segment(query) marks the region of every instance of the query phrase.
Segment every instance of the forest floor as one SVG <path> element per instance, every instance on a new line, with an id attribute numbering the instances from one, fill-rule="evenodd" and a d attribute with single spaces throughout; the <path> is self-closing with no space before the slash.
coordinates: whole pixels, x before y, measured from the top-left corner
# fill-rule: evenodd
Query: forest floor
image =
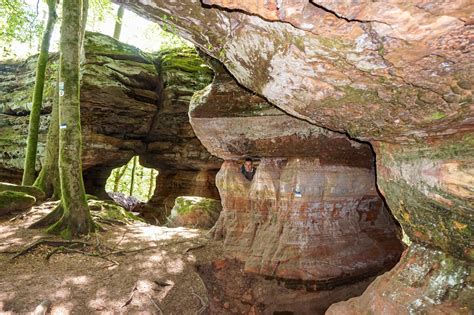
<path id="1" fill-rule="evenodd" d="M 222 255 L 221 243 L 208 239 L 205 231 L 196 229 L 159 227 L 140 222 L 127 225 L 104 225 L 107 231 L 94 234 L 80 241 L 85 243 L 72 247 L 55 244 L 42 244 L 14 259 L 15 254 L 34 242 L 42 239 L 62 241 L 39 230 L 27 229 L 29 225 L 50 211 L 55 204 L 45 203 L 33 208 L 23 217 L 0 218 L 0 314 L 21 314 L 33 312 L 37 308 L 50 303 L 49 314 L 89 314 L 93 313 L 162 314 L 192 314 L 207 313 L 206 306 L 208 302 L 206 289 L 196 270 L 196 265 L 208 263 Z"/>

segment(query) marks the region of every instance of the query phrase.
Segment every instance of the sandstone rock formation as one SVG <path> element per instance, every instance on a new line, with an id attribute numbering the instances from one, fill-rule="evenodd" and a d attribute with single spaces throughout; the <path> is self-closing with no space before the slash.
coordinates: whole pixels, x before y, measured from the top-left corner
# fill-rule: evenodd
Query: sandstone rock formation
<path id="1" fill-rule="evenodd" d="M 400 262 L 394 269 L 379 277 L 371 284 L 360 298 L 353 298 L 346 302 L 336 304 L 330 307 L 326 314 L 330 315 L 343 314 L 359 314 L 363 313 L 386 314 L 422 313 L 431 314 L 469 314 L 472 310 L 472 288 L 469 284 L 472 265 L 464 260 L 457 259 L 442 251 L 430 249 L 421 245 L 413 244 L 404 254 Z"/>
<path id="2" fill-rule="evenodd" d="M 194 135 L 187 113 L 191 96 L 194 92 L 206 86 L 212 80 L 212 70 L 205 66 L 193 48 L 163 51 L 155 55 L 145 54 L 136 48 L 119 42 L 107 36 L 95 33 L 88 33 L 85 41 L 86 59 L 82 67 L 81 114 L 84 147 L 83 154 L 84 182 L 88 193 L 105 198 L 104 185 L 112 169 L 124 165 L 135 155 L 139 155 L 142 165 L 159 169 L 158 183 L 152 203 L 146 208 L 148 216 L 159 213 L 165 206 L 164 199 L 171 199 L 168 211 L 172 208 L 176 196 L 203 193 L 203 197 L 219 198 L 213 180 L 221 161 L 211 156 Z M 35 56 L 20 64 L 0 64 L 0 170 L 0 180 L 14 182 L 19 180 L 23 163 L 28 121 L 27 113 L 34 77 Z M 58 57 L 53 56 L 48 69 L 46 90 L 40 129 L 38 170 L 43 154 L 55 82 L 52 67 Z M 171 176 L 176 182 L 169 185 L 178 189 L 162 190 L 162 174 L 169 180 Z M 195 189 L 202 184 L 206 189 Z"/>
<path id="3" fill-rule="evenodd" d="M 200 196 L 215 199 L 219 199 L 219 194 L 215 182 L 216 170 L 203 170 L 197 172 L 193 170 L 180 170 L 172 169 L 160 172 L 157 178 L 155 192 L 150 201 L 140 211 L 147 219 L 158 224 L 165 224 L 175 203 L 175 199 L 180 196 Z M 158 207 L 161 211 L 155 211 Z"/>
<path id="4" fill-rule="evenodd" d="M 473 264 L 472 243 L 474 226 L 472 197 L 474 144 L 472 140 L 473 123 L 472 80 L 474 50 L 472 41 L 474 4 L 461 0 L 448 2 L 428 1 L 401 2 L 319 1 L 241 1 L 211 0 L 179 2 L 167 0 L 129 2 L 128 8 L 152 20 L 169 23 L 183 36 L 196 44 L 205 52 L 220 60 L 241 85 L 262 96 L 282 110 L 317 126 L 349 134 L 353 138 L 370 142 L 375 150 L 377 161 L 377 183 L 392 212 L 413 242 L 410 252 L 419 244 L 426 246 L 425 255 L 412 257 L 422 265 L 436 266 L 442 263 L 438 250 L 456 264 Z M 407 297 L 401 307 L 402 312 L 449 309 L 453 312 L 463 312 L 465 307 L 473 308 L 472 302 L 460 299 L 453 295 L 416 302 L 422 298 L 422 290 L 416 290 L 417 283 L 405 282 L 406 286 L 397 286 L 392 276 L 385 287 L 398 287 Z M 437 277 L 429 272 L 426 277 L 443 286 L 466 287 L 472 296 L 472 274 L 469 278 Z M 248 153 L 231 142 L 226 148 L 227 136 L 214 143 L 206 143 L 211 152 L 235 155 Z M 395 297 L 380 301 L 385 310 L 395 306 Z M 360 304 L 361 310 L 368 297 L 364 296 L 345 306 Z M 196 130 L 213 127 L 201 126 L 195 121 Z M 406 268 L 401 262 L 395 270 Z M 338 312 L 346 310 L 343 303 Z M 222 118 L 216 124 L 225 125 Z M 416 272 L 408 270 L 407 277 Z"/>
<path id="5" fill-rule="evenodd" d="M 209 310 L 210 314 L 301 314 L 322 315 L 331 304 L 361 294 L 373 278 L 371 277 L 359 282 L 325 290 L 314 291 L 311 284 L 300 282 L 288 283 L 282 286 L 279 279 L 268 277 L 256 277 L 243 271 L 241 262 L 234 259 L 219 259 L 210 264 L 198 266 L 198 272 L 206 284 L 210 301 Z M 319 285 L 324 287 L 324 283 Z"/>
<path id="6" fill-rule="evenodd" d="M 175 204 L 168 219 L 168 223 L 167 226 L 174 227 L 184 226 L 186 227 L 208 229 L 212 228 L 216 222 L 222 209 L 220 200 L 208 198 L 192 196 L 180 196 L 175 199 Z"/>
<path id="7" fill-rule="evenodd" d="M 256 286 L 265 286 L 268 292 L 279 292 L 283 300 L 288 293 L 276 283 L 259 284 L 258 275 L 278 279 L 283 286 L 289 286 L 294 289 L 293 293 L 306 301 L 304 310 L 318 312 L 328 307 L 327 289 L 338 287 L 331 303 L 362 292 L 366 279 L 392 267 L 398 261 L 401 251 L 400 232 L 376 191 L 373 154 L 369 145 L 353 141 L 343 134 L 333 132 L 288 115 L 239 85 L 217 62 L 210 60 L 216 73 L 212 85 L 194 95 L 190 111 L 190 121 L 198 137 L 211 153 L 226 160 L 216 178 L 223 207 L 223 211 L 215 228 L 214 236 L 223 239 L 225 252 L 237 260 L 244 272 L 258 276 L 251 281 Z M 241 174 L 238 160 L 246 156 L 256 156 L 260 158 L 255 178 L 250 182 Z M 298 312 L 303 310 L 297 302 L 284 304 L 273 309 L 269 302 L 257 304 L 258 298 L 251 301 L 259 312 L 282 311 Z M 232 294 L 231 285 L 219 280 L 225 294 Z M 233 296 L 220 296 L 220 300 L 231 300 L 240 305 Z M 211 288 L 216 282 L 213 276 L 207 275 Z M 222 305 L 215 303 L 213 309 L 222 309 Z M 308 294 L 303 291 L 310 290 L 314 294 Z"/>

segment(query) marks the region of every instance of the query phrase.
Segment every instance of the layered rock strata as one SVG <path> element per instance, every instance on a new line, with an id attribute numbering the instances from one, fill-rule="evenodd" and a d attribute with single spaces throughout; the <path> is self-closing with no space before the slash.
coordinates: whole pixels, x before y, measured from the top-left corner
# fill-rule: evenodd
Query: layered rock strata
<path id="1" fill-rule="evenodd" d="M 106 181 L 112 169 L 124 165 L 135 155 L 139 155 L 141 164 L 158 170 L 168 179 L 170 174 L 175 174 L 176 180 L 171 186 L 178 190 L 162 189 L 164 180 L 158 177 L 158 188 L 152 202 L 147 208 L 147 215 L 159 213 L 167 204 L 162 200 L 169 199 L 171 210 L 176 196 L 204 192 L 203 197 L 219 198 L 213 180 L 222 161 L 211 156 L 194 135 L 187 113 L 191 96 L 196 91 L 206 86 L 212 80 L 212 70 L 204 64 L 194 49 L 185 47 L 163 51 L 156 54 L 145 54 L 136 48 L 119 42 L 107 36 L 95 33 L 87 33 L 85 41 L 85 61 L 82 66 L 81 95 L 81 118 L 83 134 L 83 169 L 87 193 L 106 198 L 104 189 Z M 36 57 L 32 57 L 21 63 L 6 63 L 0 65 L 0 180 L 15 182 L 20 181 L 26 143 L 29 106 L 33 86 Z M 37 170 L 41 167 L 54 90 L 55 75 L 54 70 L 58 58 L 54 54 L 49 62 L 41 121 L 38 151 L 39 156 Z M 209 181 L 203 184 L 202 171 L 209 172 Z M 200 184 L 210 188 L 196 189 Z"/>
<path id="2" fill-rule="evenodd" d="M 225 162 L 220 171 L 216 181 L 222 200 L 224 211 L 216 228 L 216 235 L 223 237 L 226 250 L 236 257 L 245 262 L 245 271 L 284 279 L 291 279 L 333 282 L 335 286 L 376 274 L 386 268 L 392 267 L 399 258 L 402 248 L 398 236 L 399 231 L 384 206 L 375 189 L 373 172 L 369 169 L 354 167 L 330 165 L 321 165 L 319 158 L 299 158 L 281 159 L 266 158 L 261 160 L 254 180 L 250 183 L 241 175 L 238 164 L 230 161 Z"/>
<path id="3" fill-rule="evenodd" d="M 347 136 L 320 128 L 300 119 L 290 116 L 274 107 L 262 98 L 244 89 L 217 62 L 210 60 L 216 73 L 213 83 L 205 89 L 195 94 L 191 103 L 190 120 L 197 136 L 211 153 L 226 160 L 217 175 L 216 182 L 224 208 L 214 230 L 214 236 L 224 241 L 224 249 L 229 257 L 237 259 L 245 273 L 253 275 L 255 283 L 259 283 L 261 275 L 281 282 L 267 292 L 280 292 L 282 298 L 288 293 L 277 286 L 288 286 L 294 290 L 294 295 L 308 298 L 308 309 L 324 309 L 322 301 L 329 288 L 338 288 L 339 293 L 334 295 L 334 301 L 363 292 L 350 289 L 352 284 L 361 282 L 390 268 L 397 262 L 403 248 L 400 241 L 400 230 L 387 210 L 376 189 L 373 154 L 369 145 L 350 140 Z M 239 159 L 248 156 L 258 157 L 257 171 L 252 181 L 248 181 L 241 173 Z M 298 308 L 296 303 L 285 306 L 286 310 L 296 312 Z M 224 292 L 233 291 L 221 282 Z M 261 305 L 262 310 L 268 310 L 270 305 Z M 312 291 L 314 295 L 303 293 L 304 289 Z M 222 299 L 230 299 L 239 304 L 231 295 Z M 223 306 L 216 302 L 215 309 Z"/>
<path id="4" fill-rule="evenodd" d="M 471 135 L 473 130 L 472 74 L 473 68 L 473 4 L 467 1 L 459 0 L 448 3 L 433 1 L 398 2 L 276 1 L 236 1 L 213 0 L 180 2 L 161 0 L 129 2 L 128 8 L 159 23 L 171 23 L 179 33 L 199 46 L 207 53 L 222 61 L 237 81 L 251 91 L 261 95 L 282 110 L 319 126 L 347 133 L 354 138 L 371 142 L 376 152 L 378 185 L 393 213 L 403 226 L 414 246 L 421 244 L 434 251 L 441 250 L 455 261 L 472 264 L 473 205 L 472 200 L 473 173 L 472 154 L 474 146 Z M 463 311 L 441 297 L 432 304 L 434 310 L 452 306 L 451 312 Z M 452 280 L 459 286 L 474 287 L 470 276 L 464 284 L 459 277 Z M 406 287 L 404 292 L 417 300 L 422 292 Z M 441 262 L 438 255 L 427 255 L 434 266 Z M 384 300 L 388 307 L 395 298 Z M 448 286 L 451 282 L 445 278 L 441 282 Z"/>

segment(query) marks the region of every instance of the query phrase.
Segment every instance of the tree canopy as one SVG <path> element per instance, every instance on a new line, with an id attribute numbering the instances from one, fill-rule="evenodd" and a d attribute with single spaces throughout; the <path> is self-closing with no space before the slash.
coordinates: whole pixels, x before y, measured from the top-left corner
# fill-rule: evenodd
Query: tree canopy
<path id="1" fill-rule="evenodd" d="M 191 44 L 177 36 L 172 28 L 162 28 L 156 23 L 148 21 L 129 11 L 123 19 L 117 16 L 116 11 L 119 6 L 114 4 L 109 0 L 90 0 L 86 29 L 90 31 L 97 32 L 112 36 L 118 19 L 123 29 L 120 36 L 120 41 L 136 46 L 145 52 L 155 52 L 163 48 L 186 46 L 190 46 Z M 48 8 L 46 0 L 0 0 L 0 58 L 23 58 L 38 53 L 42 34 L 47 22 Z M 51 39 L 51 51 L 59 51 L 59 30 L 55 30 Z M 134 25 L 140 24 L 143 28 L 143 32 L 135 32 Z M 58 8 L 58 22 L 61 23 L 61 10 Z"/>
<path id="2" fill-rule="evenodd" d="M 7 55 L 11 53 L 11 44 L 15 41 L 23 43 L 36 41 L 40 38 L 43 28 L 43 21 L 38 18 L 38 13 L 29 5 L 23 0 L 0 0 L 0 47 L 2 47 L 1 55 Z"/>

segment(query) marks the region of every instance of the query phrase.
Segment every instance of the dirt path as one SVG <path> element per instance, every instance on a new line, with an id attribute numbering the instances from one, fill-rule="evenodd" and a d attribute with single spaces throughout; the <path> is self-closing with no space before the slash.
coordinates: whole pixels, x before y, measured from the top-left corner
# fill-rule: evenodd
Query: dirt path
<path id="1" fill-rule="evenodd" d="M 205 231 L 181 228 L 166 228 L 139 223 L 126 226 L 105 226 L 109 230 L 90 237 L 87 242 L 104 245 L 111 248 L 129 250 L 157 246 L 143 251 L 107 256 L 118 263 L 98 257 L 86 256 L 80 253 L 59 253 L 52 255 L 48 261 L 44 258 L 55 248 L 42 245 L 30 253 L 11 261 L 12 254 L 0 253 L 0 314 L 30 313 L 43 301 L 47 300 L 51 302 L 50 314 L 89 314 L 93 313 L 112 314 L 124 313 L 131 314 L 190 314 L 207 313 L 202 304 L 207 304 L 207 292 L 195 269 L 196 262 L 205 263 L 218 258 L 221 254 L 221 244 L 205 238 Z M 38 230 L 25 229 L 29 224 L 50 210 L 52 205 L 47 203 L 33 209 L 26 218 L 10 222 L 7 217 L 0 221 L 0 251 L 15 251 L 36 240 L 46 237 L 51 238 Z"/>

